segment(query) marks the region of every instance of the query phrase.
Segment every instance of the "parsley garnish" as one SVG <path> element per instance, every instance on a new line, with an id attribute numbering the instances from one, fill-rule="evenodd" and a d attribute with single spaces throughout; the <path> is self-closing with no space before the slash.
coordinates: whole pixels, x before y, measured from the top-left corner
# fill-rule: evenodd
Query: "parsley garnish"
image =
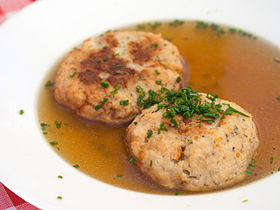
<path id="1" fill-rule="evenodd" d="M 153 46 L 156 48 L 158 47 L 158 43 L 156 42 L 152 44 L 154 45 Z"/>
<path id="2" fill-rule="evenodd" d="M 54 122 L 57 128 L 61 128 L 62 122 L 63 121 L 57 122 L 59 121 L 56 121 Z"/>
<path id="3" fill-rule="evenodd" d="M 134 125 L 137 125 L 138 123 L 139 122 L 134 122 Z"/>
<path id="4" fill-rule="evenodd" d="M 95 109 L 96 111 L 103 107 L 103 106 L 108 100 L 108 98 L 104 98 L 102 102 L 99 104 L 95 106 Z"/>
<path id="5" fill-rule="evenodd" d="M 280 97 L 279 95 L 276 99 L 279 101 L 280 101 Z"/>
<path id="6" fill-rule="evenodd" d="M 177 128 L 178 126 L 178 125 L 177 121 L 173 118 L 172 119 L 171 117 L 170 122 L 176 126 Z"/>
<path id="7" fill-rule="evenodd" d="M 45 85 L 45 87 L 50 87 L 54 85 L 54 82 L 51 82 L 49 79 Z"/>
<path id="8" fill-rule="evenodd" d="M 120 100 L 120 105 L 124 105 L 124 106 L 129 104 L 129 100 L 122 100 L 121 102 Z"/>
<path id="9" fill-rule="evenodd" d="M 270 164 L 272 164 L 274 159 L 273 157 L 270 157 Z"/>
<path id="10" fill-rule="evenodd" d="M 109 60 L 109 58 L 108 57 L 104 57 L 103 60 L 105 62 Z"/>
<path id="11" fill-rule="evenodd" d="M 78 73 L 75 71 L 71 76 L 71 78 L 75 78 L 73 77 Z"/>
<path id="12" fill-rule="evenodd" d="M 153 135 L 153 131 L 152 130 L 148 130 L 147 134 L 147 138 L 149 138 Z"/>
<path id="13" fill-rule="evenodd" d="M 56 176 L 58 177 L 56 178 L 63 179 L 63 176 L 59 175 L 60 176 Z"/>
<path id="14" fill-rule="evenodd" d="M 157 70 L 155 70 L 155 73 L 158 75 L 160 75 L 160 72 Z"/>
<path id="15" fill-rule="evenodd" d="M 153 163 L 152 160 L 150 160 L 150 166 L 151 168 Z"/>
<path id="16" fill-rule="evenodd" d="M 181 76 L 177 77 L 176 81 L 178 84 L 181 80 L 181 77 L 179 77 Z"/>
<path id="17" fill-rule="evenodd" d="M 80 166 L 76 164 L 72 166 L 75 168 L 79 168 Z"/>
<path id="18" fill-rule="evenodd" d="M 162 124 L 161 122 L 160 127 L 158 130 L 158 134 L 160 134 L 161 130 L 165 131 L 169 131 L 168 130 L 163 122 Z"/>
<path id="19" fill-rule="evenodd" d="M 156 81 L 157 86 L 158 85 L 161 85 L 162 81 L 160 80 L 158 81 Z"/>
<path id="20" fill-rule="evenodd" d="M 108 83 L 103 80 L 102 80 L 100 84 L 104 87 L 107 88 L 109 87 L 109 83 Z"/>
<path id="21" fill-rule="evenodd" d="M 24 110 L 22 108 L 19 112 L 20 115 L 23 115 L 24 114 Z"/>
<path id="22" fill-rule="evenodd" d="M 115 89 L 112 91 L 111 90 L 111 95 L 114 95 L 118 93 L 118 91 L 120 88 L 121 87 L 120 84 L 117 84 Z"/>
<path id="23" fill-rule="evenodd" d="M 120 177 L 119 178 L 123 177 L 123 174 L 117 174 L 116 177 Z"/>
<path id="24" fill-rule="evenodd" d="M 117 69 L 116 74 L 121 74 L 120 70 L 118 70 Z"/>
<path id="25" fill-rule="evenodd" d="M 126 67 L 126 65 L 121 64 L 119 65 L 115 65 L 114 68 Z"/>
<path id="26" fill-rule="evenodd" d="M 248 202 L 248 200 L 243 200 L 242 203 L 244 203 Z"/>
<path id="27" fill-rule="evenodd" d="M 59 144 L 58 143 L 57 141 L 53 141 L 49 143 L 51 144 L 50 145 L 54 146 Z"/>
<path id="28" fill-rule="evenodd" d="M 168 24 L 171 26 L 176 26 L 184 24 L 184 21 L 176 19 L 174 20 Z"/>
<path id="29" fill-rule="evenodd" d="M 133 156 L 130 156 L 128 160 L 130 162 L 134 164 L 136 164 L 136 161 Z"/>
<path id="30" fill-rule="evenodd" d="M 58 197 L 56 198 L 61 200 L 62 198 L 62 196 L 56 196 Z"/>
<path id="31" fill-rule="evenodd" d="M 146 80 L 146 78 L 139 78 L 137 79 L 141 81 L 142 80 Z"/>
<path id="32" fill-rule="evenodd" d="M 119 56 L 119 53 L 115 53 L 114 52 L 113 57 Z"/>
<path id="33" fill-rule="evenodd" d="M 196 26 L 197 28 L 204 29 L 208 28 L 208 24 L 202 21 L 197 21 Z"/>
<path id="34" fill-rule="evenodd" d="M 179 192 L 177 191 L 176 190 L 175 195 L 179 195 Z"/>

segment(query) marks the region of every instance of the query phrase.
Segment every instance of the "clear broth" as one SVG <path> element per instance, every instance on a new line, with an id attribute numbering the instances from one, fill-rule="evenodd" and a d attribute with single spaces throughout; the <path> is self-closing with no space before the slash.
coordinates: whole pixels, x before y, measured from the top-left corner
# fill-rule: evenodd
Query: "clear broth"
<path id="1" fill-rule="evenodd" d="M 194 89 L 203 92 L 217 93 L 220 97 L 237 103 L 252 113 L 259 131 L 260 145 L 255 156 L 256 166 L 252 174 L 239 185 L 252 182 L 276 171 L 280 165 L 280 101 L 276 99 L 280 94 L 280 63 L 276 62 L 274 58 L 280 58 L 280 52 L 277 47 L 260 38 L 255 39 L 240 33 L 230 33 L 226 27 L 226 34 L 217 35 L 217 31 L 210 27 L 206 29 L 198 28 L 195 22 L 187 22 L 177 26 L 171 26 L 167 23 L 163 23 L 154 30 L 149 24 L 145 24 L 146 28 L 141 30 L 161 33 L 163 38 L 169 38 L 178 48 L 182 56 L 187 60 L 191 70 L 190 78 L 185 78 Z M 43 87 L 41 91 L 38 108 L 40 122 L 48 123 L 46 139 L 50 142 L 57 141 L 57 145 L 53 146 L 60 156 L 73 165 L 80 165 L 77 169 L 101 181 L 123 188 L 140 192 L 162 194 L 173 194 L 174 191 L 163 188 L 145 176 L 132 164 L 128 160 L 128 154 L 123 141 L 126 127 L 112 127 L 102 124 L 91 124 L 80 119 L 57 104 L 54 99 L 51 88 Z M 45 81 L 54 79 L 57 68 L 48 75 Z M 136 26 L 120 29 L 123 30 L 140 30 Z M 55 121 L 63 122 L 61 128 L 56 128 Z M 271 157 L 273 157 L 273 161 L 271 165 Z"/>

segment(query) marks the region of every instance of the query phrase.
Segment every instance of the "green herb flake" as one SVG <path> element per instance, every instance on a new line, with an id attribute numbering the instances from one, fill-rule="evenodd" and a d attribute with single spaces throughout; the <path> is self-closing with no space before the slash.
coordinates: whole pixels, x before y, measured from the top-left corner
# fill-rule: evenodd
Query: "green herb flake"
<path id="1" fill-rule="evenodd" d="M 54 82 L 52 82 L 49 80 L 48 80 L 45 85 L 45 87 L 50 87 L 54 85 Z"/>
<path id="2" fill-rule="evenodd" d="M 104 57 L 103 60 L 105 62 L 106 62 L 110 59 L 108 57 Z"/>
<path id="3" fill-rule="evenodd" d="M 162 81 L 161 80 L 157 80 L 155 83 L 158 85 L 161 85 L 162 83 Z"/>
<path id="4" fill-rule="evenodd" d="M 99 104 L 95 106 L 95 109 L 96 111 L 103 107 L 103 106 L 108 100 L 108 98 L 104 98 L 102 102 Z"/>
<path id="5" fill-rule="evenodd" d="M 152 44 L 154 45 L 153 46 L 156 48 L 158 47 L 158 43 L 156 42 Z"/>
<path id="6" fill-rule="evenodd" d="M 175 195 L 178 196 L 179 194 L 178 190 L 177 192 L 176 190 Z"/>
<path id="7" fill-rule="evenodd" d="M 250 175 L 252 174 L 252 169 L 249 169 L 245 171 L 245 174 L 249 176 Z"/>
<path id="8" fill-rule="evenodd" d="M 170 122 L 176 126 L 177 128 L 178 126 L 178 125 L 177 121 L 173 118 L 172 119 L 171 117 Z"/>
<path id="9" fill-rule="evenodd" d="M 274 61 L 278 63 L 280 63 L 280 58 L 274 58 Z"/>
<path id="10" fill-rule="evenodd" d="M 109 83 L 108 83 L 103 80 L 102 80 L 100 84 L 104 87 L 107 88 L 109 87 Z"/>
<path id="11" fill-rule="evenodd" d="M 57 122 L 59 121 L 56 121 L 54 122 L 57 128 L 61 128 L 62 122 L 63 121 Z"/>
<path id="12" fill-rule="evenodd" d="M 160 73 L 156 68 L 155 73 L 158 75 L 160 75 Z"/>
<path id="13" fill-rule="evenodd" d="M 58 177 L 56 178 L 63 179 L 63 176 L 59 175 L 60 176 L 56 176 Z"/>
<path id="14" fill-rule="evenodd" d="M 48 142 L 50 143 L 50 145 L 54 146 L 58 145 L 58 142 L 57 141 Z"/>
<path id="15" fill-rule="evenodd" d="M 117 69 L 116 74 L 121 74 L 121 72 L 122 71 L 118 70 Z"/>
<path id="16" fill-rule="evenodd" d="M 134 125 L 137 125 L 138 123 L 139 122 L 134 122 Z"/>
<path id="17" fill-rule="evenodd" d="M 146 80 L 146 78 L 138 78 L 138 80 L 142 81 Z"/>
<path id="18" fill-rule="evenodd" d="M 278 167 L 278 171 L 280 171 L 280 167 Z"/>
<path id="19" fill-rule="evenodd" d="M 112 68 L 117 68 L 126 67 L 126 65 L 122 64 L 118 64 L 120 65 L 116 65 Z"/>
<path id="20" fill-rule="evenodd" d="M 161 25 L 161 23 L 159 22 L 153 22 L 155 23 L 151 24 L 151 28 L 154 29 L 155 29 Z"/>
<path id="21" fill-rule="evenodd" d="M 152 160 L 150 160 L 150 166 L 151 168 L 153 163 Z"/>
<path id="22" fill-rule="evenodd" d="M 115 89 L 112 91 L 111 90 L 111 95 L 113 95 L 117 94 L 119 89 L 120 89 L 121 85 L 119 84 L 117 84 Z"/>
<path id="23" fill-rule="evenodd" d="M 276 99 L 279 101 L 280 101 L 280 97 L 279 95 Z"/>
<path id="24" fill-rule="evenodd" d="M 181 77 L 179 75 L 176 80 L 177 84 L 178 83 L 181 81 Z"/>
<path id="25" fill-rule="evenodd" d="M 108 47 L 109 46 L 104 46 L 103 49 L 107 49 Z"/>
<path id="26" fill-rule="evenodd" d="M 199 128 L 201 128 L 201 121 L 198 125 Z"/>
<path id="27" fill-rule="evenodd" d="M 270 164 L 274 164 L 273 163 L 274 158 L 272 157 L 270 157 Z"/>
<path id="28" fill-rule="evenodd" d="M 184 21 L 176 19 L 174 20 L 168 24 L 171 26 L 178 26 L 184 24 Z"/>
<path id="29" fill-rule="evenodd" d="M 57 199 L 61 200 L 62 198 L 62 196 L 57 196 Z"/>
<path id="30" fill-rule="evenodd" d="M 72 166 L 75 168 L 79 168 L 80 166 L 76 164 Z"/>
<path id="31" fill-rule="evenodd" d="M 73 77 L 78 73 L 75 71 L 71 76 L 71 78 L 75 78 Z"/>
<path id="32" fill-rule="evenodd" d="M 193 144 L 193 141 L 191 139 L 187 139 L 187 140 L 189 144 Z"/>
<path id="33" fill-rule="evenodd" d="M 19 112 L 20 115 L 23 115 L 24 114 L 24 110 L 22 108 Z"/>
<path id="34" fill-rule="evenodd" d="M 139 30 L 144 30 L 145 29 L 145 25 L 143 24 L 138 24 L 137 27 Z"/>
<path id="35" fill-rule="evenodd" d="M 242 203 L 244 203 L 248 202 L 248 200 L 243 200 Z"/>
<path id="36" fill-rule="evenodd" d="M 196 26 L 196 27 L 200 29 L 204 29 L 208 28 L 208 24 L 202 21 L 197 21 Z"/>
<path id="37" fill-rule="evenodd" d="M 125 106 L 129 104 L 129 100 L 122 100 L 121 102 L 120 100 L 120 105 L 124 105 Z"/>
<path id="38" fill-rule="evenodd" d="M 153 135 L 153 131 L 152 130 L 148 130 L 147 134 L 147 138 L 149 138 Z"/>
<path id="39" fill-rule="evenodd" d="M 123 174 L 117 174 L 116 177 L 121 178 L 123 177 Z"/>
<path id="40" fill-rule="evenodd" d="M 136 164 L 136 161 L 133 156 L 130 156 L 128 160 L 130 162 L 134 164 Z"/>
<path id="41" fill-rule="evenodd" d="M 233 34 L 234 33 L 238 30 L 234 28 L 229 28 L 229 32 Z"/>
<path id="42" fill-rule="evenodd" d="M 119 53 L 115 53 L 114 52 L 113 57 L 115 57 L 119 56 Z"/>

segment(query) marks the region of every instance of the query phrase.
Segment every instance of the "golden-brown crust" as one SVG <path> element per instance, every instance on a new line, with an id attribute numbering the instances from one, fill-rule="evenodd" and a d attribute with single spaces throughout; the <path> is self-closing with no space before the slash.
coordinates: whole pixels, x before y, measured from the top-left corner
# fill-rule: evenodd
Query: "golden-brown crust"
<path id="1" fill-rule="evenodd" d="M 54 95 L 57 102 L 71 109 L 80 116 L 87 119 L 117 125 L 131 121 L 142 110 L 137 104 L 138 93 L 136 91 L 136 86 L 141 86 L 146 93 L 149 89 L 157 90 L 163 87 L 178 90 L 180 84 L 176 82 L 176 78 L 182 75 L 177 72 L 182 72 L 182 65 L 180 61 L 180 56 L 175 46 L 170 43 L 165 46 L 165 40 L 161 39 L 159 35 L 145 32 L 133 32 L 111 32 L 106 34 L 102 37 L 90 38 L 86 40 L 80 45 L 69 53 L 64 61 L 61 65 L 56 76 L 54 92 Z M 157 56 L 149 56 L 149 61 L 140 64 L 133 61 L 134 57 L 129 53 L 129 41 L 142 43 L 144 39 L 147 46 L 157 42 L 158 44 L 158 49 L 156 49 Z M 129 105 L 120 105 L 120 101 L 129 100 Z M 105 97 L 108 99 L 100 108 L 99 106 Z M 154 81 L 161 80 L 163 84 L 157 85 Z M 118 87 L 118 83 L 121 86 L 119 90 L 112 93 Z M 105 86 L 101 84 L 101 81 L 107 82 Z M 159 71 L 160 75 L 155 74 L 155 70 Z M 144 76 L 145 80 L 138 80 Z M 151 41 L 148 44 L 147 40 Z"/>

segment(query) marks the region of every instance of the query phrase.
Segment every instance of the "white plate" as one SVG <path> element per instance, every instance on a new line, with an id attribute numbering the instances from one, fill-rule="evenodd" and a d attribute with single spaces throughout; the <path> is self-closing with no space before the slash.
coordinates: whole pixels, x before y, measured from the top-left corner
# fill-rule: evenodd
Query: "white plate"
<path id="1" fill-rule="evenodd" d="M 279 12 L 280 8 L 280 1 L 252 0 L 217 1 L 159 0 L 143 0 L 139 1 L 125 0 L 89 1 L 49 0 L 35 3 L 24 10 L 0 27 L 0 62 L 1 66 L 0 87 L 1 109 L 0 122 L 0 180 L 20 196 L 38 207 L 45 209 L 159 209 L 213 209 L 217 210 L 232 209 L 279 209 L 279 203 L 277 198 L 280 193 L 280 173 L 271 176 L 249 185 L 226 191 L 201 195 L 181 196 L 164 196 L 139 193 L 118 188 L 98 181 L 78 171 L 61 159 L 50 147 L 41 134 L 37 117 L 37 103 L 39 91 L 44 83 L 44 78 L 47 73 L 63 55 L 82 40 L 92 35 L 98 34 L 108 29 L 148 20 L 178 19 L 197 19 L 227 24 L 238 27 L 262 36 L 280 46 Z M 24 115 L 18 115 L 20 109 L 26 110 Z M 60 173 L 65 177 L 61 180 L 56 178 Z M 58 194 L 62 196 L 62 200 L 57 199 Z M 248 199 L 247 203 L 241 202 Z"/>

